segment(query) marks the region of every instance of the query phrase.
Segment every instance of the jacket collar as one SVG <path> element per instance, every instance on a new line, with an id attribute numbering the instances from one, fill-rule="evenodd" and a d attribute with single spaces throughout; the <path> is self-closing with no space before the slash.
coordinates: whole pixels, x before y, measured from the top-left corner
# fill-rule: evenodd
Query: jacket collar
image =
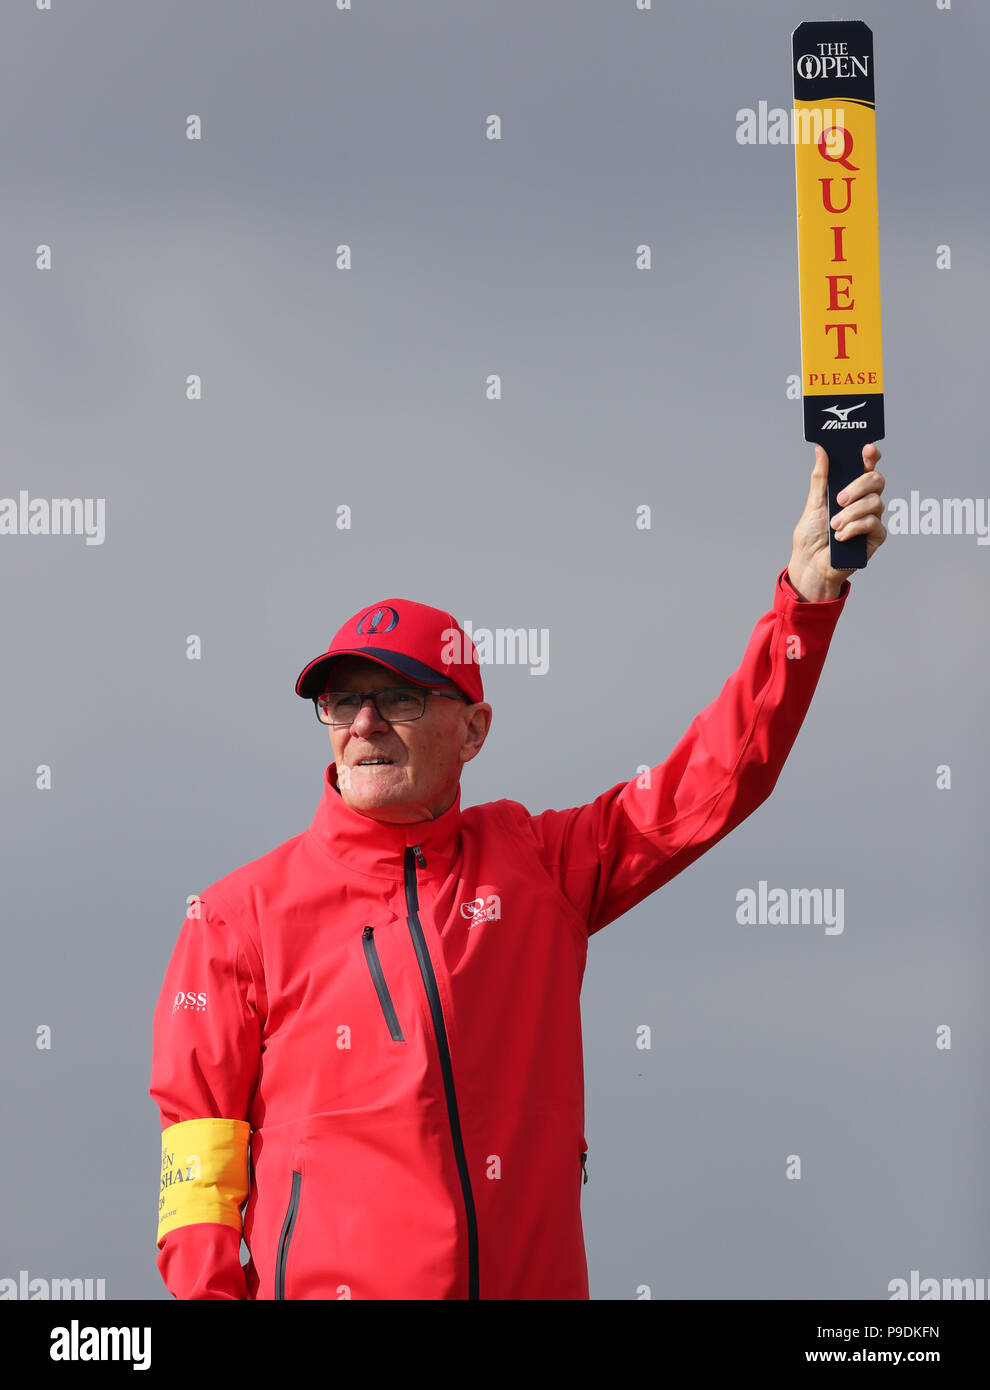
<path id="1" fill-rule="evenodd" d="M 349 869 L 391 879 L 403 879 L 406 847 L 419 846 L 426 861 L 425 873 L 447 872 L 456 858 L 460 848 L 461 792 L 459 785 L 452 806 L 437 819 L 401 824 L 380 821 L 356 812 L 345 803 L 338 789 L 336 763 L 331 763 L 324 772 L 322 798 L 308 832 L 316 840 L 323 852 Z M 424 872 L 423 866 L 417 864 L 417 873 Z"/>

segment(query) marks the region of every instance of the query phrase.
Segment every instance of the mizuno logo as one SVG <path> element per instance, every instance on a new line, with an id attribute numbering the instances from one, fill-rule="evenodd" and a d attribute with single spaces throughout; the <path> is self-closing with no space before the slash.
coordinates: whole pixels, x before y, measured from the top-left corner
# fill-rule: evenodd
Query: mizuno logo
<path id="1" fill-rule="evenodd" d="M 845 407 L 832 406 L 823 408 L 823 413 L 835 415 L 836 419 L 823 421 L 822 427 L 828 429 L 866 429 L 868 424 L 865 420 L 853 422 L 848 422 L 848 416 L 851 412 L 862 408 L 867 403 L 863 402 Z"/>

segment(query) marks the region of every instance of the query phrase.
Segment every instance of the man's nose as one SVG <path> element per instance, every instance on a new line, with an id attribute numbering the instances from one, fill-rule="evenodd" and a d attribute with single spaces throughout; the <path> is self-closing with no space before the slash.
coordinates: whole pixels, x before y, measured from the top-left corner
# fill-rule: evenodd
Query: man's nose
<path id="1" fill-rule="evenodd" d="M 366 697 L 359 711 L 355 716 L 350 727 L 352 733 L 363 737 L 373 732 L 379 732 L 390 727 L 387 721 L 382 718 L 370 697 Z"/>

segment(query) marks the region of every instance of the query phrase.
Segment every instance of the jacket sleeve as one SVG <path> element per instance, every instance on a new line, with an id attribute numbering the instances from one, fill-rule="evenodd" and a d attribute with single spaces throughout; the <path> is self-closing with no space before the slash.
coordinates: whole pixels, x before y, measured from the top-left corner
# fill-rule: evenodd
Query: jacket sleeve
<path id="1" fill-rule="evenodd" d="M 693 721 L 666 761 L 635 778 L 613 787 L 584 806 L 527 817 L 544 865 L 593 933 L 615 920 L 695 861 L 761 805 L 773 790 L 814 694 L 834 630 L 851 585 L 845 580 L 836 599 L 817 602 L 803 601 L 788 580 L 786 567 L 777 577 L 773 606 L 756 624 L 741 663 L 714 700 Z"/>
<path id="2" fill-rule="evenodd" d="M 162 1149 L 157 1265 L 168 1290 L 178 1299 L 245 1299 L 246 1287 L 240 1256 L 243 1205 L 248 1195 L 250 1125 L 247 1118 L 259 1067 L 262 1021 L 266 1005 L 260 959 L 246 935 L 233 929 L 202 897 L 193 900 L 171 956 L 153 1018 L 153 1050 L 150 1094 L 160 1110 Z"/>

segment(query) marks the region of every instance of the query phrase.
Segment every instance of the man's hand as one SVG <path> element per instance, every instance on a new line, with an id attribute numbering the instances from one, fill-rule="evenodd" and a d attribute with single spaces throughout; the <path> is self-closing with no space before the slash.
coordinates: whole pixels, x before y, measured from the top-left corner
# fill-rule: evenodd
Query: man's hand
<path id="1" fill-rule="evenodd" d="M 829 563 L 829 534 L 827 487 L 829 457 L 823 447 L 815 444 L 815 462 L 808 499 L 803 513 L 793 533 L 793 546 L 787 577 L 803 598 L 810 601 L 820 601 L 837 597 L 843 581 L 856 569 L 833 569 Z M 852 481 L 839 495 L 837 500 L 843 505 L 833 520 L 832 529 L 841 541 L 859 534 L 866 535 L 867 563 L 888 534 L 880 519 L 884 506 L 881 494 L 885 484 L 883 476 L 874 470 L 882 454 L 873 443 L 863 447 L 864 473 Z"/>

